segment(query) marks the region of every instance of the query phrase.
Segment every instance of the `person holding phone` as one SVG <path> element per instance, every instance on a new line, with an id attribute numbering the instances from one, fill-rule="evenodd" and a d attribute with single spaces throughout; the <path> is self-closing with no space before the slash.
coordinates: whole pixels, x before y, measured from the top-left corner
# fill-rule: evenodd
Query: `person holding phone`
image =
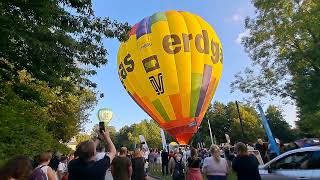
<path id="1" fill-rule="evenodd" d="M 105 179 L 106 171 L 110 166 L 112 161 L 116 154 L 116 149 L 110 137 L 108 130 L 103 127 L 99 122 L 100 132 L 99 137 L 96 141 L 90 140 L 85 141 L 80 143 L 76 150 L 78 154 L 79 158 L 74 160 L 70 161 L 68 165 L 68 174 L 69 172 L 68 180 L 84 180 L 88 179 L 103 180 Z M 104 141 L 107 145 L 108 149 L 108 153 L 101 159 L 97 161 L 96 158 L 96 146 L 99 141 Z"/>

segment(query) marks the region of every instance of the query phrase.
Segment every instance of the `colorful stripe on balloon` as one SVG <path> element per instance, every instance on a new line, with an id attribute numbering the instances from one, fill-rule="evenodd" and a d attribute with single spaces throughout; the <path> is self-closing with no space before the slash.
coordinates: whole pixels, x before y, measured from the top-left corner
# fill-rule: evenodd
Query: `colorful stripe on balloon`
<path id="1" fill-rule="evenodd" d="M 200 92 L 200 96 L 198 102 L 197 108 L 195 116 L 198 117 L 202 108 L 202 106 L 204 102 L 207 92 L 210 81 L 211 76 L 212 72 L 212 67 L 208 65 L 205 64 L 204 67 L 204 71 L 202 79 L 202 83 Z"/>
<path id="2" fill-rule="evenodd" d="M 211 66 L 206 64 L 204 66 L 204 72 L 201 76 L 201 74 L 193 74 L 192 81 L 192 87 L 190 109 L 190 117 L 199 117 L 201 114 L 205 109 L 203 109 L 204 104 L 206 104 L 210 103 L 210 93 L 214 87 L 215 81 L 215 79 L 211 80 L 211 75 L 213 70 Z M 181 98 L 179 94 L 175 94 L 169 96 L 171 104 L 174 110 L 176 118 L 175 120 L 178 120 L 184 118 L 182 114 L 182 109 Z M 170 121 L 170 119 L 161 102 L 158 98 L 151 103 L 165 121 Z M 140 98 L 139 98 L 134 97 L 139 101 Z M 150 110 L 148 114 L 151 112 Z"/>
<path id="3" fill-rule="evenodd" d="M 138 24 L 136 32 L 136 38 L 138 39 L 142 36 L 146 34 L 152 33 L 151 32 L 151 18 L 149 17 L 144 18 L 142 21 L 141 20 Z"/>

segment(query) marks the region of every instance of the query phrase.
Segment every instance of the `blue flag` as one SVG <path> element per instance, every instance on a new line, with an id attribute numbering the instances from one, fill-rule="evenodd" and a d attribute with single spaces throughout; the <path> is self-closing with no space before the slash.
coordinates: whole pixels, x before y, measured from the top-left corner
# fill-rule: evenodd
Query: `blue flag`
<path id="1" fill-rule="evenodd" d="M 268 121 L 264 114 L 262 107 L 258 104 L 258 106 L 257 107 L 260 113 L 260 115 L 261 123 L 262 123 L 267 135 L 269 142 L 270 145 L 272 150 L 278 155 L 280 155 L 280 151 L 275 141 L 275 139 L 272 134 L 271 130 L 269 126 Z"/>

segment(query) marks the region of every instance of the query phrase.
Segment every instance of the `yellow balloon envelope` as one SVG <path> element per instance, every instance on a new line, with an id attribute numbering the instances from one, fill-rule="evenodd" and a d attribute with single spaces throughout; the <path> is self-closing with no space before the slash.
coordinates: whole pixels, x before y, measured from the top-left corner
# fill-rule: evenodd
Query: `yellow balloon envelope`
<path id="1" fill-rule="evenodd" d="M 145 18 L 133 26 L 129 34 L 130 36 L 128 40 L 120 45 L 118 56 L 118 72 L 120 80 L 124 87 L 135 102 L 151 117 L 158 122 L 160 126 L 176 139 L 181 144 L 187 144 L 198 128 L 215 92 L 221 75 L 223 58 L 221 43 L 213 28 L 199 16 L 187 12 L 179 11 L 169 11 L 152 14 L 154 15 Z"/>

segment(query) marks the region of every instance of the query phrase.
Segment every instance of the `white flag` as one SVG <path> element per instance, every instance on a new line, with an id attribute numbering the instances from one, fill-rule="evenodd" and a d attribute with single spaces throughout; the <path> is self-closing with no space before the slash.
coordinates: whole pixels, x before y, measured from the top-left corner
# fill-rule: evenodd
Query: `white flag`
<path id="1" fill-rule="evenodd" d="M 167 150 L 166 145 L 167 147 L 165 136 L 163 129 L 160 129 L 160 130 L 162 141 L 163 150 Z"/>
<path id="2" fill-rule="evenodd" d="M 230 138 L 228 134 L 225 134 L 226 140 L 229 145 L 230 143 Z"/>
<path id="3" fill-rule="evenodd" d="M 146 141 L 143 135 L 139 135 L 140 142 L 142 146 L 142 150 L 146 152 L 149 152 L 149 149 Z"/>

